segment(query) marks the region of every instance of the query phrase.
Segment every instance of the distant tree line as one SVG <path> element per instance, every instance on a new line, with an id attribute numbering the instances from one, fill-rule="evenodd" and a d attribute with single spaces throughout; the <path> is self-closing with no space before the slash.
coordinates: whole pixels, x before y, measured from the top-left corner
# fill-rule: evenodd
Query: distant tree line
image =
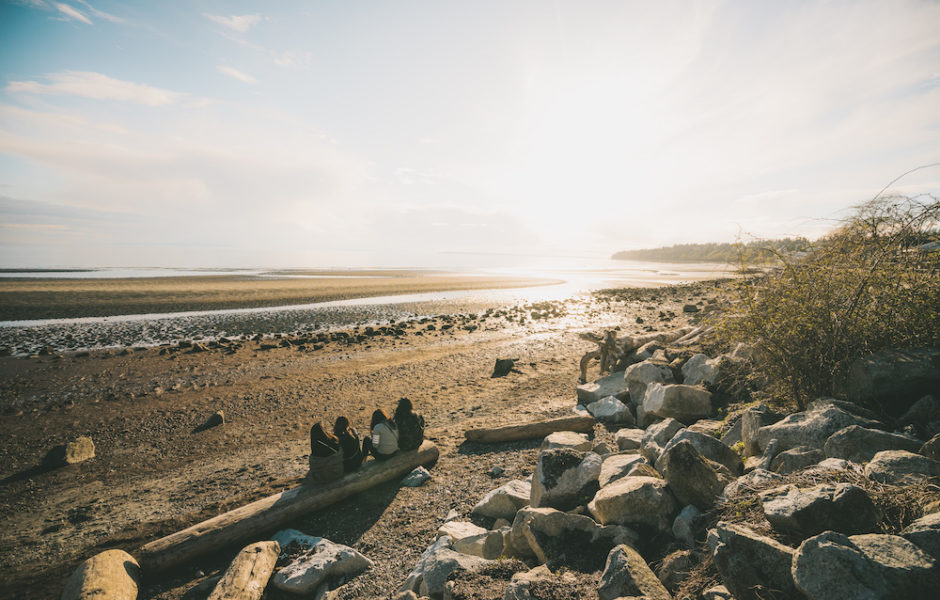
<path id="1" fill-rule="evenodd" d="M 678 262 L 689 261 L 699 262 L 750 263 L 768 263 L 778 261 L 780 256 L 792 256 L 808 252 L 814 245 L 804 237 L 770 240 L 761 240 L 733 243 L 703 243 L 681 244 L 659 248 L 621 251 L 611 255 L 615 260 L 671 261 Z"/>

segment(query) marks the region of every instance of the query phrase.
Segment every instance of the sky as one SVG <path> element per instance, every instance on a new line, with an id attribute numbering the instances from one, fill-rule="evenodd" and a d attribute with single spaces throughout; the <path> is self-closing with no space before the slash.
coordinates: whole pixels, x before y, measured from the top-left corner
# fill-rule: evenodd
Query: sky
<path id="1" fill-rule="evenodd" d="M 214 1 L 0 0 L 0 266 L 318 267 L 435 266 L 479 254 L 605 257 L 620 250 L 685 243 L 733 241 L 739 237 L 819 236 L 901 173 L 940 160 L 940 6 L 937 1 L 512 1 Z M 891 190 L 940 195 L 940 166 L 906 175 Z"/>

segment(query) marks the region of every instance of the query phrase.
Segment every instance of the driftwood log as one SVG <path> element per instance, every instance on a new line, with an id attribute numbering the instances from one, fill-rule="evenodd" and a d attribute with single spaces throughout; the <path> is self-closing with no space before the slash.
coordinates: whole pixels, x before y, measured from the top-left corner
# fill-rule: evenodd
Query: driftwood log
<path id="1" fill-rule="evenodd" d="M 371 461 L 364 464 L 360 469 L 332 482 L 321 484 L 304 483 L 300 486 L 256 501 L 144 545 L 136 554 L 145 575 L 149 576 L 213 551 L 249 541 L 285 525 L 306 514 L 321 509 L 349 496 L 402 476 L 417 467 L 437 460 L 440 452 L 434 443 L 426 440 L 417 450 L 400 453 L 385 461 Z"/>
<path id="2" fill-rule="evenodd" d="M 470 429 L 465 432 L 465 437 L 468 441 L 490 443 L 534 439 L 544 437 L 549 434 L 560 431 L 592 432 L 595 421 L 593 417 L 575 415 L 543 421 L 512 425 L 495 428 L 488 428 Z"/>
<path id="3" fill-rule="evenodd" d="M 277 541 L 265 541 L 249 545 L 240 551 L 215 587 L 208 600 L 260 600 L 272 574 L 280 552 L 280 547 Z"/>

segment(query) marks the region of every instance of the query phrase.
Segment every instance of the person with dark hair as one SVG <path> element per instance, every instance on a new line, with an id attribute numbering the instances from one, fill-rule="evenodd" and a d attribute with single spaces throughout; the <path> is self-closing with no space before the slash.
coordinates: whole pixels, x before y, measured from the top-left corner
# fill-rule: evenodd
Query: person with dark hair
<path id="1" fill-rule="evenodd" d="M 394 421 L 397 426 L 399 435 L 398 444 L 400 449 L 404 451 L 415 450 L 421 445 L 424 439 L 424 434 L 425 422 L 422 416 L 416 413 L 413 408 L 412 402 L 407 398 L 400 399 L 394 415 Z"/>
<path id="2" fill-rule="evenodd" d="M 310 442 L 311 446 L 309 460 L 310 470 L 307 476 L 316 482 L 323 483 L 337 479 L 343 475 L 343 455 L 338 438 L 323 429 L 321 424 L 318 420 L 310 429 Z"/>
<path id="3" fill-rule="evenodd" d="M 398 441 L 399 433 L 395 423 L 383 409 L 376 409 L 373 413 L 371 423 L 371 438 L 366 438 L 363 443 L 362 450 L 364 454 L 371 454 L 378 460 L 387 460 L 399 450 Z"/>
<path id="4" fill-rule="evenodd" d="M 356 430 L 350 427 L 349 421 L 345 416 L 341 416 L 336 419 L 333 429 L 333 433 L 339 441 L 339 445 L 344 455 L 343 462 L 344 471 L 348 473 L 359 468 L 363 460 L 363 454 L 360 439 Z"/>

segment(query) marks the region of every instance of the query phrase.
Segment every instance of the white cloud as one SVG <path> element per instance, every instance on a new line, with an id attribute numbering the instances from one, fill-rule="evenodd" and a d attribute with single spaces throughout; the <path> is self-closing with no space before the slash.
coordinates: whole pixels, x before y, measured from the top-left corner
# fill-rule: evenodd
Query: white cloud
<path id="1" fill-rule="evenodd" d="M 184 94 L 141 84 L 115 79 L 99 73 L 83 71 L 65 71 L 58 73 L 54 73 L 44 76 L 51 83 L 42 83 L 35 81 L 10 81 L 6 87 L 8 93 L 72 95 L 96 99 L 134 102 L 152 106 L 172 105 L 185 96 Z"/>
<path id="2" fill-rule="evenodd" d="M 97 17 L 113 23 L 126 23 L 125 19 L 116 16 L 98 9 L 93 6 L 88 2 L 84 0 L 75 0 L 87 8 L 93 15 Z"/>
<path id="3" fill-rule="evenodd" d="M 67 18 L 79 21 L 89 25 L 93 25 L 92 21 L 77 9 L 69 5 L 61 3 L 53 3 L 60 13 L 64 14 Z"/>
<path id="4" fill-rule="evenodd" d="M 212 21 L 229 28 L 235 31 L 244 33 L 261 20 L 261 14 L 244 15 L 222 16 L 204 13 L 204 16 Z"/>
<path id="5" fill-rule="evenodd" d="M 254 77 L 241 71 L 229 66 L 219 65 L 221 66 L 217 66 L 217 70 L 221 73 L 248 84 L 254 84 L 258 82 Z"/>

